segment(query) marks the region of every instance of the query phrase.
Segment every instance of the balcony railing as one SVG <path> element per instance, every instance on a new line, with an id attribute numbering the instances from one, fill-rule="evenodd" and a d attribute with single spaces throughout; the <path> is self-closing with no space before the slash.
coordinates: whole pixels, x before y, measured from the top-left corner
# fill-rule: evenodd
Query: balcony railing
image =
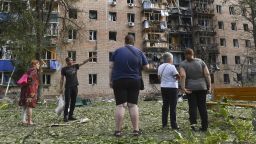
<path id="1" fill-rule="evenodd" d="M 165 5 L 162 3 L 151 3 L 150 1 L 146 1 L 144 2 L 143 3 L 143 10 L 160 10 L 163 9 L 161 10 L 165 9 Z"/>
<path id="2" fill-rule="evenodd" d="M 210 53 L 214 53 L 219 54 L 220 52 L 220 50 L 218 46 L 217 48 L 217 44 L 195 44 L 194 47 L 196 47 L 197 50 L 206 52 Z"/>
<path id="3" fill-rule="evenodd" d="M 168 46 L 168 42 L 165 42 L 161 41 L 163 42 L 157 41 L 148 41 L 150 40 L 144 42 L 144 47 L 147 48 L 166 48 L 167 50 Z"/>
<path id="4" fill-rule="evenodd" d="M 56 60 L 52 59 L 44 59 L 43 62 L 44 60 L 44 65 L 43 63 L 42 68 L 53 71 L 59 70 L 61 68 L 61 64 Z"/>

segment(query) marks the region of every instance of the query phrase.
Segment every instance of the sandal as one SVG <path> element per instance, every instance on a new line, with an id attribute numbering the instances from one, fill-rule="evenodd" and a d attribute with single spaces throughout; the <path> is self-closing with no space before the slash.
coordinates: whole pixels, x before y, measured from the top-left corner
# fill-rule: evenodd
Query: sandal
<path id="1" fill-rule="evenodd" d="M 139 130 L 135 130 L 132 132 L 133 136 L 139 136 L 143 133 L 142 132 L 139 128 Z"/>
<path id="2" fill-rule="evenodd" d="M 123 136 L 122 135 L 122 132 L 120 131 L 115 131 L 114 134 L 114 136 L 119 137 Z"/>

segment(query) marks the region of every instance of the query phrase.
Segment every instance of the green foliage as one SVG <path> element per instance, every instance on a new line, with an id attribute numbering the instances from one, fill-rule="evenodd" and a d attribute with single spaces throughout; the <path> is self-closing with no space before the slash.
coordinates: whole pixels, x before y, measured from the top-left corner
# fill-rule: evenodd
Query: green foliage
<path id="1" fill-rule="evenodd" d="M 70 123 L 70 126 L 50 127 L 51 124 L 56 123 L 62 123 L 62 117 L 58 117 L 54 112 L 55 104 L 48 104 L 48 107 L 41 105 L 33 110 L 33 117 L 36 126 L 29 127 L 20 125 L 20 110 L 16 107 L 12 107 L 8 106 L 8 108 L 4 110 L 0 110 L 0 141 L 3 143 L 66 143 L 82 143 L 105 144 L 125 144 L 129 143 L 136 144 L 183 144 L 194 144 L 199 143 L 205 144 L 228 143 L 256 143 L 254 132 L 252 131 L 251 120 L 243 120 L 228 118 L 229 120 L 223 120 L 224 117 L 209 110 L 209 131 L 205 133 L 201 132 L 194 132 L 190 130 L 189 125 L 187 107 L 188 107 L 186 102 L 178 103 L 177 116 L 177 121 L 181 128 L 179 131 L 174 131 L 170 129 L 161 129 L 161 104 L 155 101 L 147 102 L 139 102 L 140 112 L 140 123 L 143 133 L 141 137 L 134 137 L 131 135 L 132 129 L 130 119 L 127 110 L 126 112 L 123 129 L 124 136 L 119 138 L 113 137 L 113 131 L 115 130 L 114 117 L 115 103 L 95 102 L 91 106 L 75 108 L 75 116 L 78 118 L 82 118 L 86 117 L 90 119 L 90 122 L 81 124 L 77 123 Z M 236 117 L 241 114 L 236 111 L 229 110 L 229 115 L 232 115 Z M 251 112 L 247 109 L 242 109 L 241 111 L 246 114 Z"/>

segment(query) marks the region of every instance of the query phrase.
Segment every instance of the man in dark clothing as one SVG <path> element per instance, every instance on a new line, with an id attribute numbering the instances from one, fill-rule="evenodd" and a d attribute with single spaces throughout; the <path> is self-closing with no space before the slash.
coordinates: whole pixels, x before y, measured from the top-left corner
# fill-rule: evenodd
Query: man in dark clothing
<path id="1" fill-rule="evenodd" d="M 83 62 L 84 63 L 78 64 L 73 64 L 73 62 L 72 58 L 68 57 L 67 59 L 66 57 L 66 62 L 67 66 L 62 68 L 61 73 L 60 87 L 60 91 L 61 95 L 63 92 L 63 88 L 64 76 L 66 80 L 65 85 L 65 99 L 64 118 L 64 122 L 68 122 L 68 120 L 76 120 L 73 116 L 73 112 L 75 108 L 76 99 L 78 92 L 78 88 L 77 86 L 79 85 L 77 77 L 77 70 L 79 70 L 79 67 L 90 61 L 91 58 L 88 59 Z M 69 106 L 70 108 L 69 113 L 68 110 Z"/>
<path id="2" fill-rule="evenodd" d="M 200 114 L 201 120 L 201 124 L 202 126 L 200 130 L 203 131 L 207 131 L 208 125 L 208 116 L 206 106 L 206 98 L 207 90 L 211 92 L 211 80 L 209 71 L 207 67 L 207 66 L 203 60 L 196 58 L 194 58 L 194 53 L 192 49 L 186 49 L 185 54 L 186 60 L 181 63 L 180 65 L 181 87 L 182 91 L 187 94 L 188 99 L 189 111 L 189 118 L 192 130 L 195 130 L 195 126 L 194 126 L 197 122 L 197 107 L 198 109 Z"/>

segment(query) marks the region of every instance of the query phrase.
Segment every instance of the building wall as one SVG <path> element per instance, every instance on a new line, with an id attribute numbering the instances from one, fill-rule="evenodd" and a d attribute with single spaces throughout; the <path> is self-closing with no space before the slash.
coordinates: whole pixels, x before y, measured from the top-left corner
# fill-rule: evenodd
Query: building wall
<path id="1" fill-rule="evenodd" d="M 140 2 L 135 0 L 135 6 L 131 8 L 128 6 L 127 1 L 122 0 L 118 0 L 115 6 L 111 5 L 108 1 L 109 0 L 103 1 L 96 0 L 88 1 L 81 0 L 73 5 L 73 7 L 78 9 L 78 15 L 77 22 L 81 28 L 78 32 L 77 39 L 67 44 L 61 45 L 61 51 L 59 59 L 61 59 L 62 64 L 64 64 L 64 60 L 67 56 L 67 51 L 76 51 L 76 62 L 79 63 L 88 58 L 89 58 L 89 52 L 93 51 L 97 52 L 97 62 L 90 62 L 81 67 L 78 72 L 79 86 L 79 95 L 91 96 L 104 95 L 112 94 L 112 89 L 109 88 L 109 52 L 113 52 L 118 48 L 124 46 L 124 37 L 130 32 L 135 33 L 135 46 L 141 49 L 142 45 L 141 22 L 141 15 Z M 128 27 L 127 13 L 135 13 L 135 23 L 133 27 Z M 89 41 L 89 30 L 97 30 L 97 41 Z M 89 85 L 89 74 L 97 74 L 97 84 L 93 85 Z M 117 20 L 114 22 L 108 20 L 108 16 L 109 12 L 117 12 Z M 97 20 L 91 19 L 89 17 L 89 10 L 97 10 Z M 113 31 L 117 32 L 117 37 L 116 41 L 109 40 L 109 31 Z M 54 82 L 59 81 L 60 73 L 58 71 L 57 78 L 53 76 Z"/>
<path id="2" fill-rule="evenodd" d="M 141 1 L 139 0 L 135 0 L 135 7 L 129 8 L 126 0 L 118 0 L 115 6 L 111 5 L 108 1 L 93 0 L 89 1 L 80 0 L 72 6 L 79 10 L 78 15 L 77 22 L 80 28 L 78 32 L 77 39 L 66 44 L 62 44 L 57 51 L 58 58 L 65 66 L 65 59 L 67 56 L 67 51 L 76 51 L 76 62 L 79 63 L 88 58 L 88 52 L 93 51 L 97 52 L 97 62 L 95 63 L 90 62 L 80 68 L 78 74 L 79 84 L 79 95 L 93 97 L 103 95 L 112 95 L 112 89 L 109 88 L 109 52 L 112 52 L 119 47 L 124 46 L 124 37 L 129 32 L 135 33 L 135 46 L 144 50 L 145 51 L 144 39 L 147 32 L 143 26 L 143 22 L 145 19 Z M 234 16 L 229 14 L 229 8 L 228 3 L 224 4 L 219 0 L 215 0 L 213 6 L 215 15 L 213 18 L 213 27 L 215 27 L 216 34 L 214 38 L 220 50 L 220 54 L 217 54 L 217 59 L 216 61 L 217 65 L 221 70 L 214 72 L 214 87 L 230 87 L 238 85 L 232 78 L 236 78 L 236 73 L 232 72 L 237 69 L 238 65 L 235 64 L 235 56 L 241 56 L 241 64 L 243 61 L 243 56 L 248 48 L 245 48 L 245 39 L 250 39 L 253 45 L 253 41 L 248 33 L 243 31 L 243 23 L 247 23 L 245 19 L 241 16 Z M 50 95 L 57 94 L 59 87 L 60 70 L 52 75 L 52 82 L 51 87 L 45 89 L 45 94 Z M 157 92 L 156 87 L 159 87 L 159 85 L 150 84 L 149 74 L 156 74 L 156 70 L 152 70 L 143 73 L 144 82 L 147 90 L 141 91 L 145 93 L 152 92 Z M 127 13 L 135 13 L 135 23 L 134 27 L 128 27 Z M 97 74 L 97 85 L 92 85 L 88 84 L 89 80 L 89 74 Z M 89 30 L 97 30 L 97 41 L 89 41 Z M 108 12 L 117 12 L 117 20 L 114 22 L 108 20 Z M 110 41 L 108 37 L 110 31 L 117 31 L 117 41 Z M 97 10 L 97 20 L 89 19 L 89 10 Z M 230 84 L 224 84 L 223 74 L 229 74 Z M 228 64 L 223 66 L 221 56 L 227 55 L 228 59 Z M 237 24 L 237 31 L 231 31 L 231 22 L 235 21 Z M 239 39 L 239 48 L 233 48 L 233 39 Z M 218 29 L 218 21 L 224 21 L 224 30 Z M 226 38 L 226 47 L 220 46 L 220 38 Z M 222 14 L 217 13 L 216 9 L 216 5 L 222 5 Z M 168 7 L 164 1 L 163 7 L 168 8 Z M 196 20 L 192 19 L 192 24 Z M 182 50 L 178 52 L 182 55 Z M 252 27 L 249 23 L 250 29 Z M 168 44 L 170 44 L 170 40 Z M 167 47 L 167 49 L 171 47 Z M 171 53 L 172 49 L 170 49 Z"/>
<path id="3" fill-rule="evenodd" d="M 250 40 L 252 45 L 253 44 L 253 40 L 251 35 L 247 32 L 244 31 L 243 24 L 248 24 L 250 29 L 252 29 L 252 25 L 240 14 L 234 15 L 230 15 L 229 10 L 229 6 L 232 5 L 231 2 L 224 4 L 223 4 L 221 0 L 216 0 L 215 3 L 215 22 L 217 35 L 216 36 L 217 43 L 220 50 L 220 54 L 217 61 L 218 61 L 220 67 L 220 71 L 215 72 L 215 86 L 218 87 L 231 87 L 240 85 L 240 84 L 236 82 L 237 76 L 235 72 L 239 72 L 239 70 L 241 70 L 240 66 L 235 64 L 235 56 L 240 56 L 241 58 L 241 64 L 244 62 L 245 58 L 246 52 L 248 49 L 245 44 L 245 40 Z M 231 83 L 224 84 L 224 74 L 229 74 L 230 82 Z M 233 39 L 238 39 L 239 43 L 239 48 L 235 48 L 233 45 Z M 216 12 L 216 5 L 221 5 L 222 7 L 222 13 L 220 14 Z M 218 29 L 218 21 L 223 21 L 224 25 L 224 30 L 220 29 Z M 226 46 L 220 46 L 220 38 L 225 38 L 226 40 Z M 222 56 L 227 56 L 227 60 L 228 62 L 226 65 L 222 64 Z M 237 27 L 236 31 L 231 30 L 231 23 L 236 23 Z"/>

